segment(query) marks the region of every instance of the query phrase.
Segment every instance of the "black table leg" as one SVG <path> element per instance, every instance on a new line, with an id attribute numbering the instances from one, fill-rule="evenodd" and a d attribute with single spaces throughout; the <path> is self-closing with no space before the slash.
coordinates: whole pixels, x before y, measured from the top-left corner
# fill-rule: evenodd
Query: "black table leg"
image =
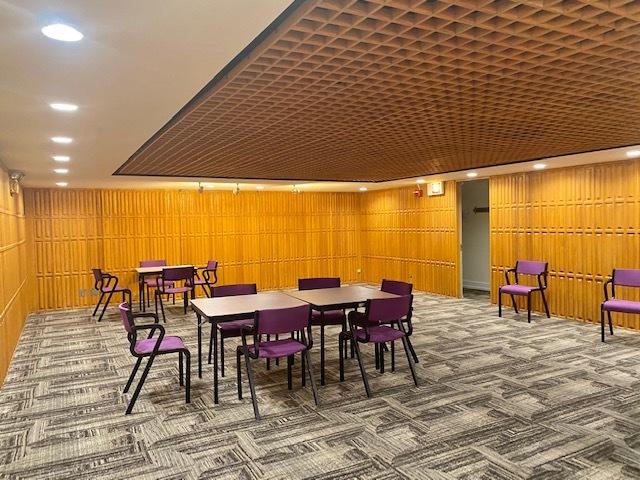
<path id="1" fill-rule="evenodd" d="M 218 356 L 218 333 L 216 324 L 212 321 L 213 337 L 214 335 L 213 344 L 214 368 L 214 403 L 217 404 L 219 403 L 218 396 L 218 363 L 219 365 Z"/>
<path id="2" fill-rule="evenodd" d="M 202 378 L 202 357 L 201 353 L 202 347 L 202 334 L 201 315 L 198 313 L 196 313 L 197 319 L 197 330 L 198 336 L 197 340 L 198 350 L 198 374 L 199 378 Z"/>
<path id="3" fill-rule="evenodd" d="M 145 311 L 145 307 L 144 288 L 144 276 L 143 274 L 139 274 L 139 310 L 141 311 Z"/>
<path id="4" fill-rule="evenodd" d="M 324 314 L 324 310 L 321 310 L 320 322 L 321 324 L 320 344 L 321 366 L 320 365 L 321 372 L 321 385 L 325 385 L 325 335 Z"/>

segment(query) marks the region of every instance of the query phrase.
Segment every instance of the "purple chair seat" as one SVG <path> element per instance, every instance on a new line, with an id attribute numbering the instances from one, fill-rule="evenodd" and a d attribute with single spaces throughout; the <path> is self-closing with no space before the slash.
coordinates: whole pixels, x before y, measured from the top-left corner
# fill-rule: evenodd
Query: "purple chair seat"
<path id="1" fill-rule="evenodd" d="M 241 336 L 241 332 L 244 326 L 253 326 L 254 322 L 253 318 L 250 319 L 245 319 L 226 322 L 221 322 L 217 324 L 218 329 L 222 332 L 223 335 L 227 337 L 236 336 Z"/>
<path id="2" fill-rule="evenodd" d="M 343 325 L 345 318 L 344 311 L 340 310 L 324 311 L 324 322 L 321 322 L 321 312 L 313 310 L 311 324 L 315 326 L 318 326 L 322 324 L 327 325 Z"/>
<path id="3" fill-rule="evenodd" d="M 384 343 L 394 341 L 402 338 L 405 334 L 401 331 L 387 326 L 376 326 L 372 327 L 369 327 L 370 341 L 376 343 Z M 366 334 L 365 329 L 357 329 L 356 334 L 357 338 L 364 340 L 366 338 Z"/>
<path id="4" fill-rule="evenodd" d="M 166 294 L 176 294 L 190 292 L 192 291 L 192 287 L 186 286 L 182 286 L 184 287 L 178 287 L 164 288 L 163 293 Z"/>
<path id="5" fill-rule="evenodd" d="M 150 287 L 158 287 L 161 283 L 162 285 L 162 280 L 159 278 L 152 278 L 154 279 L 149 279 L 145 280 L 145 284 Z M 165 284 L 167 286 L 171 286 L 175 283 L 172 281 L 166 281 Z"/>
<path id="6" fill-rule="evenodd" d="M 305 351 L 307 347 L 304 344 L 297 340 L 289 338 L 289 339 L 278 340 L 262 342 L 259 345 L 259 349 L 258 354 L 259 358 L 278 358 L 287 357 L 294 354 Z M 252 354 L 255 352 L 254 345 L 249 345 L 248 348 Z"/>
<path id="7" fill-rule="evenodd" d="M 126 291 L 130 290 L 126 287 L 122 286 L 116 286 L 118 285 L 114 286 L 106 286 L 101 288 L 102 293 L 103 292 L 118 292 Z"/>
<path id="8" fill-rule="evenodd" d="M 539 290 L 539 287 L 535 287 L 524 285 L 520 285 L 512 284 L 510 285 L 504 285 L 500 287 L 501 292 L 504 293 L 514 295 L 521 295 L 526 296 L 530 292 L 535 290 Z"/>
<path id="9" fill-rule="evenodd" d="M 164 353 L 176 350 L 186 349 L 182 339 L 176 336 L 165 336 L 160 345 L 159 352 L 164 352 Z M 147 354 L 152 352 L 157 342 L 157 338 L 151 338 L 137 341 L 134 348 L 135 353 L 140 355 Z"/>
<path id="10" fill-rule="evenodd" d="M 625 300 L 610 299 L 602 303 L 602 310 L 606 311 L 610 311 L 626 313 L 640 313 L 640 302 Z"/>

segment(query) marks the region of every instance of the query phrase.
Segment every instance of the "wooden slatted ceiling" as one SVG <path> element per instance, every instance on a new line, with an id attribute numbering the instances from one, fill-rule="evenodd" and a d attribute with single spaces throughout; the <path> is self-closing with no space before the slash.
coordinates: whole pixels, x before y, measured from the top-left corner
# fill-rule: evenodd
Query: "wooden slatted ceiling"
<path id="1" fill-rule="evenodd" d="M 437 1 L 399 0 L 300 0 L 278 23 L 235 61 L 125 163 L 115 174 L 299 180 L 383 181 L 635 144 L 640 142 L 640 2 L 636 0 L 552 0 L 520 1 L 498 0 Z"/>

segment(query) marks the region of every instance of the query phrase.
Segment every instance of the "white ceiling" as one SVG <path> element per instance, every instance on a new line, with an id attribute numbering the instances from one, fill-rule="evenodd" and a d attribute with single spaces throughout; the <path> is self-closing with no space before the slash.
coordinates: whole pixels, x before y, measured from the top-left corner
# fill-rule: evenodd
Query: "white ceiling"
<path id="1" fill-rule="evenodd" d="M 112 177 L 112 172 L 161 127 L 219 71 L 290 4 L 290 0 L 0 0 L 0 161 L 9 168 L 25 171 L 24 186 L 53 187 L 56 181 L 69 181 L 69 187 L 198 188 L 194 180 L 141 177 Z M 625 159 L 625 148 L 606 151 L 544 160 L 551 167 Z M 57 21 L 71 23 L 86 36 L 76 43 L 56 42 L 39 33 L 42 26 Z M 355 191 L 361 184 L 331 182 L 301 185 L 301 190 Z M 478 170 L 481 176 L 529 170 L 534 162 Z M 79 104 L 79 111 L 72 113 L 55 112 L 47 104 L 55 101 Z M 71 136 L 75 142 L 70 145 L 56 145 L 48 139 L 56 135 Z M 271 189 L 283 190 L 291 188 L 290 182 L 259 182 Z M 409 180 L 367 185 L 370 189 L 404 185 L 414 182 Z M 58 164 L 50 158 L 55 154 L 69 155 L 73 159 L 67 164 Z M 208 188 L 230 188 L 228 179 L 222 183 L 207 179 Z M 436 177 L 443 180 L 465 178 L 465 171 Z M 56 175 L 52 168 L 69 166 L 69 175 Z M 250 183 L 240 181 L 242 188 L 255 188 Z"/>

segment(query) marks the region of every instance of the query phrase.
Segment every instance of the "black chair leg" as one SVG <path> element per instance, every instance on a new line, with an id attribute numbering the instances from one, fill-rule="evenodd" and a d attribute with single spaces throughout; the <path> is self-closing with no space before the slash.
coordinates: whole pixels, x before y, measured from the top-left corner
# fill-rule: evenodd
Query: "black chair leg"
<path id="1" fill-rule="evenodd" d="M 183 311 L 185 315 L 187 314 L 188 300 L 188 296 L 187 292 L 184 292 L 183 297 Z"/>
<path id="2" fill-rule="evenodd" d="M 184 375 L 183 356 L 182 351 L 180 351 L 179 353 L 178 351 L 179 361 L 179 385 L 182 386 L 184 385 L 184 381 L 183 377 Z"/>
<path id="3" fill-rule="evenodd" d="M 221 334 L 220 337 L 220 365 L 221 377 L 225 377 L 225 367 L 224 346 L 224 338 Z"/>
<path id="4" fill-rule="evenodd" d="M 309 375 L 311 385 L 315 404 L 317 407 L 319 404 L 319 400 L 316 382 L 315 383 L 315 378 L 312 364 L 309 352 L 309 350 L 305 350 L 303 353 L 303 357 L 306 361 L 307 370 Z M 303 360 L 303 364 L 305 363 Z"/>
<path id="5" fill-rule="evenodd" d="M 339 359 L 339 381 L 342 382 L 344 381 L 344 362 L 343 349 L 345 354 L 347 349 L 346 344 L 346 339 L 344 333 L 339 333 L 339 348 L 340 352 Z M 304 354 L 303 357 L 304 360 Z"/>
<path id="6" fill-rule="evenodd" d="M 611 335 L 613 335 L 613 331 L 612 320 L 611 312 L 609 311 L 607 311 L 608 320 L 610 332 Z"/>
<path id="7" fill-rule="evenodd" d="M 601 308 L 600 316 L 601 326 L 601 342 L 605 342 L 605 329 L 604 316 L 604 312 Z"/>
<path id="8" fill-rule="evenodd" d="M 380 369 L 380 373 L 384 373 L 385 369 L 384 362 L 384 356 L 385 344 L 380 344 L 379 349 L 380 361 L 379 359 Z"/>
<path id="9" fill-rule="evenodd" d="M 138 358 L 134 367 L 131 373 L 127 383 L 123 391 L 123 393 L 127 393 L 128 392 L 133 381 L 142 361 L 143 357 L 138 357 Z"/>
<path id="10" fill-rule="evenodd" d="M 402 337 L 402 339 L 403 345 L 409 366 L 414 382 L 415 386 L 418 386 L 418 381 L 412 356 L 411 355 L 408 348 L 407 339 L 406 335 Z"/>
<path id="11" fill-rule="evenodd" d="M 106 310 L 110 302 L 111 298 L 113 294 L 113 291 L 110 291 L 108 295 L 100 315 L 98 319 L 98 321 L 101 321 Z"/>
<path id="12" fill-rule="evenodd" d="M 500 318 L 502 315 L 502 293 L 500 288 L 499 287 L 498 296 L 498 314 Z"/>
<path id="13" fill-rule="evenodd" d="M 287 357 L 287 374 L 288 390 L 292 390 L 293 386 L 292 381 L 292 371 L 293 359 L 293 355 L 291 355 Z"/>
<path id="14" fill-rule="evenodd" d="M 96 305 L 92 314 L 92 316 L 95 316 L 97 312 L 104 297 L 105 293 L 106 292 L 101 292 L 99 299 Z"/>
<path id="15" fill-rule="evenodd" d="M 547 315 L 547 318 L 550 318 L 550 312 L 548 306 L 547 300 L 545 295 L 544 290 L 540 290 L 546 315 Z"/>
<path id="16" fill-rule="evenodd" d="M 241 350 L 238 349 L 236 352 L 236 359 L 237 381 L 237 385 L 238 399 L 242 401 L 242 384 L 241 361 Z"/>
<path id="17" fill-rule="evenodd" d="M 414 363 L 419 363 L 419 360 L 416 353 L 409 336 L 407 336 L 407 342 L 411 353 L 414 360 Z"/>
<path id="18" fill-rule="evenodd" d="M 266 369 L 269 370 L 270 370 L 270 358 L 267 358 L 266 361 Z M 266 335 L 266 341 L 269 342 L 270 340 L 270 335 Z"/>
<path id="19" fill-rule="evenodd" d="M 140 380 L 126 410 L 126 414 L 130 414 L 132 411 L 143 385 L 150 370 L 152 364 L 155 357 L 153 355 L 149 357 L 146 365 Z"/>
<path id="20" fill-rule="evenodd" d="M 395 372 L 395 341 L 392 341 L 391 344 L 391 372 Z"/>
<path id="21" fill-rule="evenodd" d="M 517 308 L 517 303 L 516 299 L 514 295 L 510 295 L 510 296 L 512 300 L 513 307 L 515 311 L 516 314 L 519 314 L 518 307 Z"/>
<path id="22" fill-rule="evenodd" d="M 354 344 L 355 353 L 357 358 L 363 381 L 365 387 L 365 391 L 368 398 L 371 394 L 368 381 L 367 376 L 363 362 L 362 357 L 359 346 L 359 342 L 355 341 Z"/>
<path id="23" fill-rule="evenodd" d="M 156 313 L 157 315 L 157 311 L 158 303 L 160 306 L 163 322 L 166 323 L 166 319 L 163 302 L 162 297 L 162 296 L 157 289 L 156 292 L 155 298 L 156 308 Z"/>
<path id="24" fill-rule="evenodd" d="M 321 366 L 320 364 L 321 372 L 321 385 L 325 385 L 325 326 L 321 325 L 320 344 L 320 348 Z"/>
<path id="25" fill-rule="evenodd" d="M 527 315 L 528 323 L 532 322 L 531 321 L 531 294 L 530 291 L 527 295 Z"/>
<path id="26" fill-rule="evenodd" d="M 279 366 L 279 359 L 280 358 L 276 357 L 275 362 L 276 366 Z M 275 340 L 277 341 L 279 340 L 279 336 L 277 333 L 275 336 Z"/>
<path id="27" fill-rule="evenodd" d="M 257 400 L 255 392 L 254 380 L 251 362 L 250 358 L 247 351 L 244 352 L 247 373 L 250 389 L 252 400 L 254 415 L 257 421 L 260 417 Z"/>
<path id="28" fill-rule="evenodd" d="M 375 343 L 374 346 L 375 367 L 375 368 L 377 371 L 380 367 L 380 361 L 379 344 Z"/>
<path id="29" fill-rule="evenodd" d="M 190 354 L 189 350 L 184 352 L 185 360 L 185 365 L 186 369 L 185 374 L 186 387 L 185 398 L 186 403 L 190 403 L 190 399 L 191 377 L 191 363 Z"/>
<path id="30" fill-rule="evenodd" d="M 302 387 L 305 387 L 306 386 L 306 382 L 305 363 L 305 355 L 301 355 L 301 383 Z"/>

